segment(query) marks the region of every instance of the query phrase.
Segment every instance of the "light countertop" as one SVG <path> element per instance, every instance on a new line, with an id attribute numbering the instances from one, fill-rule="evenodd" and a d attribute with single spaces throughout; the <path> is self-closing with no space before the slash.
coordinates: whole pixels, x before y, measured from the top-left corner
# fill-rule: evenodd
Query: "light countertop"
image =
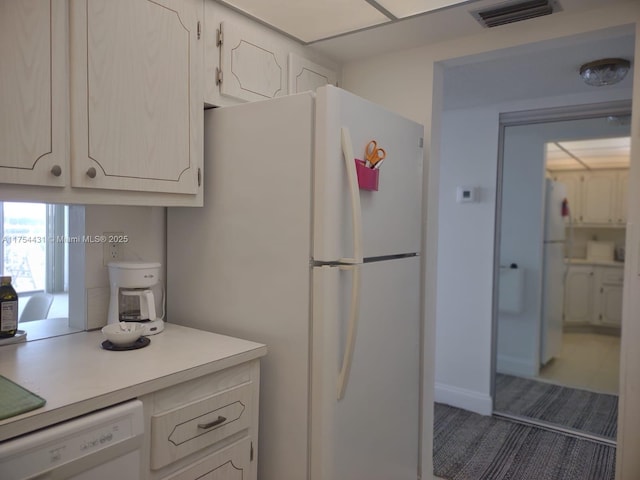
<path id="1" fill-rule="evenodd" d="M 128 351 L 108 351 L 101 348 L 101 344 L 105 339 L 100 331 L 84 332 L 29 342 L 0 346 L 0 374 L 47 400 L 44 407 L 0 421 L 0 441 L 96 410 L 264 356 L 267 351 L 266 345 L 167 323 L 164 332 L 150 337 L 150 345 L 141 349 Z"/>

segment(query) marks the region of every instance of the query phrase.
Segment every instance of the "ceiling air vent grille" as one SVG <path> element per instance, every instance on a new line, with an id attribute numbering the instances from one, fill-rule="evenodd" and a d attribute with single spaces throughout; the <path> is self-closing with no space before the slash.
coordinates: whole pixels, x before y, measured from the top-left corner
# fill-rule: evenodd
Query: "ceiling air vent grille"
<path id="1" fill-rule="evenodd" d="M 553 0 L 527 0 L 525 1 L 511 2 L 492 7 L 487 9 L 471 12 L 478 22 L 482 25 L 489 28 L 502 25 L 521 21 L 550 14 L 560 10 L 558 3 Z"/>

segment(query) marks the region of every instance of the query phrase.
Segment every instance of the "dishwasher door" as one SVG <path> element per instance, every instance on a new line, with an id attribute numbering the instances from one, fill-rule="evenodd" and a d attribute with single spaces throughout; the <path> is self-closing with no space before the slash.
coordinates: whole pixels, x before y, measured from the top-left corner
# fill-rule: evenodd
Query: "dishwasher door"
<path id="1" fill-rule="evenodd" d="M 139 480 L 141 476 L 141 449 L 144 430 L 142 401 L 133 400 L 122 404 L 82 416 L 17 438 L 0 443 L 0 475 L 3 480 L 66 480 L 70 479 L 79 480 Z"/>

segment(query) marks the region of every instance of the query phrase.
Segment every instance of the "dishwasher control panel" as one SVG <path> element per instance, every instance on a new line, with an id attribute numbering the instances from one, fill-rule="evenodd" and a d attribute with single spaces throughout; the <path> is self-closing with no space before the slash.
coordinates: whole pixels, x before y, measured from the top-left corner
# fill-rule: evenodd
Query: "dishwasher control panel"
<path id="1" fill-rule="evenodd" d="M 143 430 L 142 402 L 135 400 L 85 415 L 21 437 L 0 443 L 0 468 L 4 480 L 19 480 L 52 471 L 63 466 L 67 466 L 80 459 L 87 465 L 97 465 L 112 458 L 110 450 L 126 441 L 137 439 L 142 440 Z M 90 460 L 85 457 L 95 457 Z"/>

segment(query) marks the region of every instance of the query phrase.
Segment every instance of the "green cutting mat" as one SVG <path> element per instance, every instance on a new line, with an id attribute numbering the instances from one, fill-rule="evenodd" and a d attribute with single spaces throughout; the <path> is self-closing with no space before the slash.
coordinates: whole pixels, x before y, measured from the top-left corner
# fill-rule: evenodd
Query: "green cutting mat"
<path id="1" fill-rule="evenodd" d="M 0 375 L 0 420 L 24 413 L 41 407 L 45 404 L 46 400 L 20 386 L 7 378 Z"/>

